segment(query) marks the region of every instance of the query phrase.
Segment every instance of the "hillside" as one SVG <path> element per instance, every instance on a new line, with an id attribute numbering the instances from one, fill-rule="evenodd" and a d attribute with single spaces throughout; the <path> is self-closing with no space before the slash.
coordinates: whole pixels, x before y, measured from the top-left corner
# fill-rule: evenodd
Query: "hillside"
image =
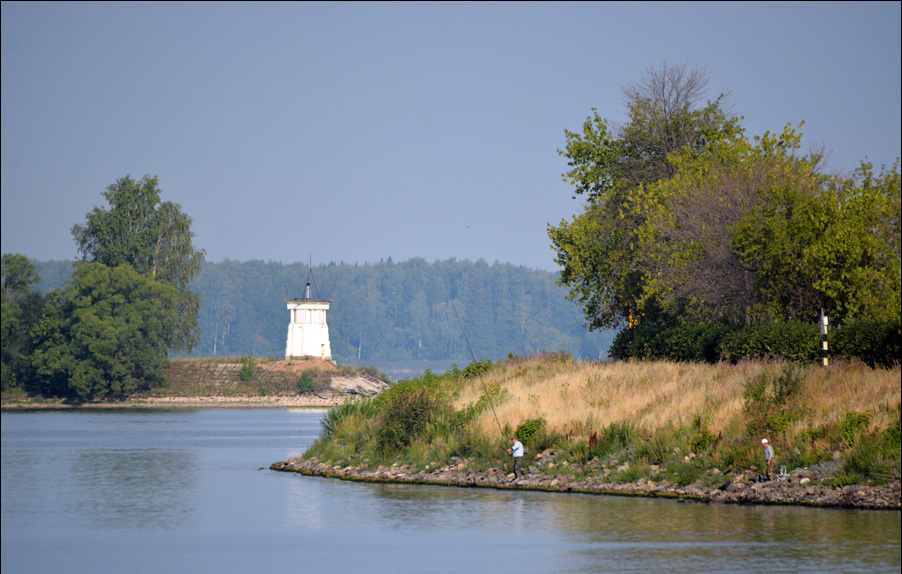
<path id="1" fill-rule="evenodd" d="M 630 484 L 647 490 L 661 484 L 721 491 L 733 484 L 746 490 L 766 474 L 760 439 L 768 438 L 776 450 L 778 463 L 771 470 L 772 477 L 785 467 L 780 481 L 797 487 L 812 483 L 832 488 L 853 484 L 892 485 L 897 507 L 900 470 L 900 368 L 874 369 L 862 364 L 835 364 L 827 368 L 775 362 L 749 362 L 713 365 L 657 362 L 573 362 L 568 355 L 548 354 L 490 365 L 473 363 L 462 371 L 398 383 L 381 395 L 330 411 L 324 420 L 325 434 L 299 459 L 282 463 L 282 469 L 321 473 L 348 467 L 369 476 L 375 468 L 402 469 L 405 476 L 419 476 L 427 482 L 442 474 L 483 477 L 488 483 L 543 487 L 557 480 L 572 484 Z M 505 449 L 514 434 L 527 445 L 522 482 L 514 481 Z M 374 478 L 390 479 L 389 470 Z"/>

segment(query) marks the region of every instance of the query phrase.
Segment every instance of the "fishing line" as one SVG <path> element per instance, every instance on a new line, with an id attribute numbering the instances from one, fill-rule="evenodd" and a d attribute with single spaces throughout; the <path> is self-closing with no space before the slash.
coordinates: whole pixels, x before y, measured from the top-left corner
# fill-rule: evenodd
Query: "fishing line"
<path id="1" fill-rule="evenodd" d="M 484 390 L 485 395 L 490 405 L 492 412 L 500 433 L 505 443 L 508 441 L 501 426 L 494 408 L 493 402 L 483 378 L 482 373 L 480 373 L 479 378 Z M 450 297 L 450 291 L 449 293 L 449 303 L 457 318 L 462 334 L 471 356 L 473 362 L 475 363 L 476 359 L 469 341 L 461 319 Z"/>

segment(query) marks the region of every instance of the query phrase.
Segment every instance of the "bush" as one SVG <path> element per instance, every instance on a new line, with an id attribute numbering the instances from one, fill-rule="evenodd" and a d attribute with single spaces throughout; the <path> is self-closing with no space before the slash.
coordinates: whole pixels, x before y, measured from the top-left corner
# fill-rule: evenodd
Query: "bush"
<path id="1" fill-rule="evenodd" d="M 393 398 L 383 410 L 381 418 L 376 429 L 376 450 L 384 457 L 399 449 L 407 446 L 417 437 L 422 435 L 434 418 L 449 411 L 448 407 L 434 395 L 424 388 L 420 388 L 399 394 Z"/>
<path id="2" fill-rule="evenodd" d="M 361 400 L 348 400 L 342 404 L 332 408 L 327 411 L 321 420 L 321 426 L 323 430 L 322 439 L 327 441 L 334 436 L 345 422 L 356 415 L 365 418 L 370 418 L 375 414 L 376 408 L 372 399 L 365 399 Z"/>
<path id="3" fill-rule="evenodd" d="M 746 358 L 775 359 L 783 359 L 801 362 L 810 362 L 818 360 L 822 354 L 822 338 L 818 324 L 795 321 L 789 321 L 778 323 L 769 323 L 750 326 L 727 333 L 720 343 L 720 356 L 725 360 L 735 363 Z"/>
<path id="4" fill-rule="evenodd" d="M 859 359 L 874 367 L 891 367 L 896 363 L 902 362 L 902 325 L 884 322 L 850 321 L 831 332 L 829 347 L 832 355 L 853 359 Z"/>
<path id="5" fill-rule="evenodd" d="M 704 463 L 698 460 L 690 460 L 688 461 L 678 462 L 670 465 L 666 468 L 663 474 L 670 482 L 680 486 L 686 486 L 691 484 L 703 476 L 706 470 Z"/>
<path id="6" fill-rule="evenodd" d="M 596 444 L 590 451 L 590 455 L 596 457 L 601 458 L 621 452 L 636 441 L 638 434 L 638 429 L 631 423 L 627 421 L 621 422 L 613 422 L 603 429 Z"/>
<path id="7" fill-rule="evenodd" d="M 866 430 L 871 418 L 867 414 L 854 411 L 850 411 L 845 414 L 840 424 L 840 433 L 843 441 L 847 444 L 851 444 L 855 442 L 864 430 Z"/>
<path id="8" fill-rule="evenodd" d="M 545 433 L 545 428 L 546 422 L 544 418 L 527 419 L 519 425 L 515 431 L 514 436 L 524 443 L 536 447 L 539 439 L 544 437 Z"/>
<path id="9" fill-rule="evenodd" d="M 317 384 L 311 371 L 312 370 L 304 370 L 299 376 L 297 384 L 297 389 L 298 393 L 303 394 L 315 392 L 317 388 Z"/>
<path id="10" fill-rule="evenodd" d="M 255 366 L 253 358 L 247 357 L 244 361 L 241 369 L 239 375 L 241 381 L 248 382 L 254 378 L 255 370 Z"/>
<path id="11" fill-rule="evenodd" d="M 492 361 L 488 360 L 480 360 L 478 361 L 473 361 L 463 369 L 462 374 L 465 379 L 468 379 L 479 376 L 488 371 L 493 365 Z"/>

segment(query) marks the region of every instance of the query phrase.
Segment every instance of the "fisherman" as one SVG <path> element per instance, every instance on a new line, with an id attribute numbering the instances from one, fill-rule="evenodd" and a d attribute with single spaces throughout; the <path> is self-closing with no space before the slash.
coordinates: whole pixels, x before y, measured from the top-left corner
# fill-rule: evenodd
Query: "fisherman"
<path id="1" fill-rule="evenodd" d="M 512 447 L 507 450 L 508 454 L 512 455 L 514 462 L 514 469 L 515 481 L 519 478 L 524 451 L 522 443 L 514 436 L 511 438 L 512 442 Z"/>
<path id="2" fill-rule="evenodd" d="M 775 454 L 773 448 L 769 443 L 768 439 L 764 438 L 760 440 L 764 447 L 764 456 L 766 464 L 766 479 L 769 480 L 771 479 L 771 468 L 774 463 Z"/>

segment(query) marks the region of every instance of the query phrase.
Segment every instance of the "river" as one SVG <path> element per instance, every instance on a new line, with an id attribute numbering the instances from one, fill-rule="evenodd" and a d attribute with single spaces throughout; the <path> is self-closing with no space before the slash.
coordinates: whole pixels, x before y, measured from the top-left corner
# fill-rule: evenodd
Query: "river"
<path id="1" fill-rule="evenodd" d="M 900 569 L 900 513 L 783 507 L 750 507 L 603 496 L 412 485 L 364 484 L 271 471 L 268 465 L 301 453 L 319 434 L 322 412 L 306 410 L 248 409 L 147 411 L 147 410 L 2 412 L 2 573 L 248 573 L 285 571 L 311 573 L 418 573 L 547 572 L 578 573 L 675 572 L 898 573 Z"/>

